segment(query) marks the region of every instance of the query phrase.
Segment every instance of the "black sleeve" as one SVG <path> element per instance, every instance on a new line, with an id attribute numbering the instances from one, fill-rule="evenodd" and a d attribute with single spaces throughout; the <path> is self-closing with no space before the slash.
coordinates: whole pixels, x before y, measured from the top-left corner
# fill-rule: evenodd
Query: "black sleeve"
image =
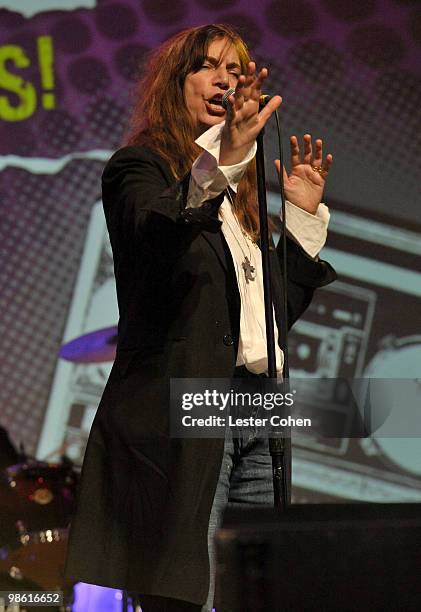
<path id="1" fill-rule="evenodd" d="M 104 169 L 102 177 L 102 190 L 104 207 L 110 234 L 128 239 L 148 231 L 169 230 L 174 231 L 175 226 L 189 228 L 188 233 L 193 234 L 204 229 L 217 232 L 222 224 L 218 219 L 218 209 L 223 200 L 223 192 L 216 198 L 207 201 L 199 208 L 186 208 L 186 200 L 189 188 L 190 172 L 180 181 L 175 181 L 167 163 L 151 150 L 138 146 L 120 148 L 111 158 Z"/>
<path id="2" fill-rule="evenodd" d="M 315 289 L 331 283 L 337 278 L 336 272 L 328 262 L 319 259 L 315 260 L 308 255 L 301 246 L 287 236 L 287 281 L 288 327 L 290 328 L 293 324 L 303 313 L 310 303 Z M 282 248 L 282 239 L 280 239 L 277 246 L 277 256 L 281 272 L 283 259 Z"/>

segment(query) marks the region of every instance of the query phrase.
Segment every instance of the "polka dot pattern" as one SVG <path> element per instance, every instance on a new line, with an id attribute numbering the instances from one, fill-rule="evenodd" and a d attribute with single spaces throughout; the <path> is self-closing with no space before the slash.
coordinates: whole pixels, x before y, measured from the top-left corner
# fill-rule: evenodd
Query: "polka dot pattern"
<path id="1" fill-rule="evenodd" d="M 209 0 L 195 0 L 196 4 L 210 11 L 220 10 L 228 8 L 233 6 L 237 4 L 237 0 L 213 0 L 210 3 Z"/>
<path id="2" fill-rule="evenodd" d="M 407 114 L 409 118 L 413 117 L 416 118 L 419 111 L 421 98 L 421 77 L 416 77 L 407 71 L 395 70 L 390 70 L 383 73 L 376 79 L 375 86 L 375 91 L 380 99 L 386 104 L 396 109 L 396 112 Z M 406 101 L 404 106 L 397 105 L 397 101 L 402 99 Z"/>
<path id="3" fill-rule="evenodd" d="M 147 46 L 135 43 L 120 46 L 117 50 L 114 56 L 114 65 L 117 71 L 122 77 L 128 81 L 135 81 L 139 78 L 144 62 L 149 51 Z"/>
<path id="4" fill-rule="evenodd" d="M 343 76 L 345 68 L 345 61 L 343 56 L 332 47 L 321 41 L 311 40 L 300 44 L 291 49 L 290 58 L 291 66 L 306 79 L 313 80 L 317 82 L 336 81 L 340 81 Z M 311 66 L 311 71 L 308 67 Z"/>
<path id="5" fill-rule="evenodd" d="M 99 5 L 96 10 L 96 24 L 98 29 L 105 38 L 112 40 L 121 40 L 132 35 L 136 32 L 138 25 L 138 17 L 136 13 L 128 4 L 118 3 Z"/>
<path id="6" fill-rule="evenodd" d="M 94 57 L 80 57 L 72 62 L 68 69 L 68 74 L 70 81 L 75 89 L 81 93 L 91 95 L 100 90 L 104 91 L 110 86 L 110 75 L 106 64 L 102 61 Z"/>
<path id="7" fill-rule="evenodd" d="M 226 9 L 238 4 L 238 0 L 213 0 L 210 3 L 209 0 L 195 0 L 195 3 L 200 6 L 209 11 L 214 11 Z"/>
<path id="8" fill-rule="evenodd" d="M 21 14 L 5 9 L 0 9 L 0 27 L 7 29 L 13 29 L 19 27 L 25 23 L 25 18 Z"/>
<path id="9" fill-rule="evenodd" d="M 19 30 L 8 36 L 7 43 L 16 46 L 21 47 L 24 51 L 25 56 L 29 59 L 32 67 L 35 68 L 37 61 L 37 48 L 36 44 L 37 32 L 34 30 L 26 29 L 28 30 Z"/>
<path id="10" fill-rule="evenodd" d="M 127 123 L 127 113 L 126 106 L 117 104 L 113 98 L 105 97 L 88 104 L 86 112 L 84 116 L 86 125 L 88 125 L 91 132 L 100 143 L 111 148 L 117 148 L 121 143 Z"/>
<path id="11" fill-rule="evenodd" d="M 224 22 L 234 27 L 239 34 L 245 39 L 250 50 L 257 48 L 260 45 L 262 37 L 262 31 L 256 19 L 240 13 L 229 14 L 224 15 Z"/>
<path id="12" fill-rule="evenodd" d="M 410 27 L 412 34 L 413 37 L 417 44 L 421 45 L 421 12 L 419 11 L 411 15 L 410 21 L 411 25 Z"/>
<path id="13" fill-rule="evenodd" d="M 66 111 L 62 110 L 54 110 L 46 112 L 41 124 L 39 134 L 43 141 L 48 147 L 50 153 L 63 155 L 71 152 L 77 148 L 81 135 L 81 128 L 79 127 L 78 120 Z"/>
<path id="14" fill-rule="evenodd" d="M 366 0 L 363 2 L 350 2 L 347 0 L 321 0 L 324 6 L 333 16 L 339 20 L 347 22 L 352 22 L 367 18 L 369 16 L 375 14 L 376 4 L 375 0 Z"/>
<path id="15" fill-rule="evenodd" d="M 265 11 L 266 21 L 268 28 L 276 34 L 287 38 L 292 37 L 310 34 L 316 29 L 317 23 L 317 14 L 311 3 L 306 0 L 284 0 L 283 2 L 275 1 L 271 2 Z"/>
<path id="16" fill-rule="evenodd" d="M 90 27 L 86 24 L 84 20 L 75 16 L 66 16 L 66 17 L 57 22 L 50 32 L 54 40 L 54 45 L 56 50 L 71 54 L 78 54 L 87 50 L 92 42 L 93 37 Z"/>
<path id="17" fill-rule="evenodd" d="M 15 155 L 30 156 L 33 151 L 36 147 L 36 137 L 32 128 L 21 124 L 15 125 L 12 123 L 1 122 L 0 125 L 0 154 L 5 155 L 10 153 L 10 142 L 15 141 L 14 151 Z"/>
<path id="18" fill-rule="evenodd" d="M 9 429 L 12 439 L 23 442 L 28 453 L 34 451 L 43 419 L 51 382 L 55 367 L 55 357 L 57 353 L 83 245 L 83 239 L 92 204 L 95 200 L 102 167 L 99 162 L 71 162 L 58 176 L 32 174 L 22 169 L 11 168 L 4 171 L 0 178 L 0 190 L 7 193 L 2 222 L 2 281 L 6 281 L 0 296 L 0 331 L 6 366 L 1 375 L 1 422 Z"/>
<path id="19" fill-rule="evenodd" d="M 164 25 L 170 25 L 174 28 L 174 24 L 182 20 L 188 13 L 188 4 L 183 0 L 179 0 L 176 2 L 169 2 L 166 0 L 142 0 L 142 8 L 147 18 L 153 23 Z"/>
<path id="20" fill-rule="evenodd" d="M 402 58 L 404 54 L 404 45 L 400 37 L 392 28 L 374 24 L 355 29 L 350 35 L 347 42 L 349 48 L 354 57 L 358 58 L 362 62 L 368 65 L 370 68 L 379 69 L 387 68 L 392 64 L 398 63 Z"/>

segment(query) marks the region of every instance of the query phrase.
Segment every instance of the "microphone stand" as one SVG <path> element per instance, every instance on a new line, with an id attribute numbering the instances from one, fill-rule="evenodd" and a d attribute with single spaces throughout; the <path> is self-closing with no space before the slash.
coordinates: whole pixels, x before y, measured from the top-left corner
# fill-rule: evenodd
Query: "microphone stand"
<path id="1" fill-rule="evenodd" d="M 260 244 L 262 259 L 264 295 L 266 329 L 268 366 L 268 375 L 272 382 L 277 380 L 273 312 L 273 308 L 270 265 L 266 188 L 263 138 L 265 133 L 263 128 L 257 137 L 256 166 L 257 170 L 257 185 L 259 208 L 260 232 Z M 274 499 L 274 507 L 284 512 L 287 505 L 287 483 L 285 457 L 285 438 L 283 429 L 272 429 L 269 435 L 269 449 L 272 460 L 272 468 Z M 283 189 L 281 190 L 283 217 L 283 222 L 285 225 L 285 207 Z M 284 296 L 286 292 L 285 259 L 284 261 Z M 285 242 L 285 226 L 282 238 Z M 287 330 L 282 330 L 284 339 Z M 284 325 L 287 324 L 286 312 Z M 283 165 L 281 160 L 281 175 Z"/>

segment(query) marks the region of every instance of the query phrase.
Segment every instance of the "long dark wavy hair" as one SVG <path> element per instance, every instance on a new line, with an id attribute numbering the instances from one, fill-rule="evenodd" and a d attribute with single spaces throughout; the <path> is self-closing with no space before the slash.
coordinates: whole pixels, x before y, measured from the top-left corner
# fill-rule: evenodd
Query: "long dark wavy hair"
<path id="1" fill-rule="evenodd" d="M 236 31 L 226 24 L 212 24 L 186 29 L 166 41 L 153 52 L 135 89 L 135 102 L 125 143 L 131 145 L 144 145 L 154 150 L 168 162 L 177 181 L 188 172 L 201 150 L 195 143 L 195 128 L 184 98 L 184 85 L 187 75 L 200 69 L 207 55 L 209 45 L 216 39 L 226 39 L 233 44 L 238 54 L 243 75 L 251 58 L 246 44 Z M 256 241 L 259 237 L 259 225 L 255 171 L 255 160 L 249 164 L 238 186 L 234 206 L 237 217 L 244 230 Z"/>

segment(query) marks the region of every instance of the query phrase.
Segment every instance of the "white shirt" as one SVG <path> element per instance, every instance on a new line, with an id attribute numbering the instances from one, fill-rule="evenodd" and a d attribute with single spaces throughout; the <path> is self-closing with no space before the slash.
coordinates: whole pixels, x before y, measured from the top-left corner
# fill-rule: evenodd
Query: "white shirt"
<path id="1" fill-rule="evenodd" d="M 222 223 L 222 231 L 229 247 L 234 264 L 241 301 L 239 346 L 237 356 L 237 365 L 245 365 L 249 371 L 258 374 L 267 372 L 267 355 L 261 251 L 251 239 L 245 236 L 233 211 L 229 200 L 226 196 L 220 208 L 219 216 Z M 230 166 L 219 166 L 219 157 L 221 134 L 224 122 L 210 128 L 195 141 L 204 150 L 193 164 L 186 207 L 198 207 L 206 200 L 216 197 L 229 186 L 236 193 L 238 184 L 248 164 L 254 157 L 256 150 L 255 142 L 241 163 Z M 315 257 L 325 244 L 329 219 L 329 209 L 323 204 L 319 205 L 315 216 L 286 200 L 286 220 L 287 230 L 311 257 Z M 278 377 L 282 377 L 283 361 L 283 353 L 278 344 L 278 329 L 274 319 L 276 360 Z M 254 268 L 255 280 L 247 280 L 243 267 L 246 256 Z"/>

